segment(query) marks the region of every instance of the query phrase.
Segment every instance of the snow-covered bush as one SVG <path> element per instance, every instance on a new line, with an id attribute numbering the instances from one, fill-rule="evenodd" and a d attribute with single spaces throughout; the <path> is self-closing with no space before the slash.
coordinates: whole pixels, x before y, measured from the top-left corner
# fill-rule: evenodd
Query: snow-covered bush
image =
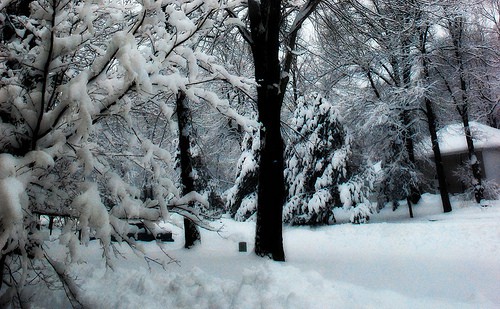
<path id="1" fill-rule="evenodd" d="M 236 220 L 241 221 L 247 220 L 249 218 L 256 212 L 257 202 L 257 192 L 258 174 L 260 155 L 260 133 L 257 129 L 254 133 L 245 133 L 241 146 L 242 153 L 237 164 L 237 172 L 235 184 L 226 192 L 226 209 Z"/>
<path id="2" fill-rule="evenodd" d="M 453 173 L 462 183 L 466 187 L 465 194 L 468 199 L 473 199 L 477 191 L 481 191 L 481 192 L 485 200 L 495 200 L 500 198 L 500 185 L 494 181 L 490 180 L 483 180 L 479 188 L 476 180 L 473 176 L 471 167 L 472 165 L 470 160 L 468 160 L 458 167 Z"/>
<path id="3" fill-rule="evenodd" d="M 363 178 L 350 177 L 349 168 L 349 162 L 351 155 L 351 142 L 349 134 L 343 126 L 341 117 L 333 105 L 320 95 L 314 94 L 300 99 L 291 122 L 291 127 L 295 132 L 295 138 L 290 141 L 286 149 L 286 160 L 285 177 L 288 187 L 288 197 L 284 210 L 284 221 L 293 224 L 332 224 L 335 220 L 332 208 L 342 206 L 350 208 L 365 201 L 367 188 Z"/>
<path id="4" fill-rule="evenodd" d="M 257 192 L 254 192 L 247 195 L 243 198 L 237 211 L 234 217 L 236 221 L 254 221 L 256 220 L 255 216 L 257 211 Z"/>

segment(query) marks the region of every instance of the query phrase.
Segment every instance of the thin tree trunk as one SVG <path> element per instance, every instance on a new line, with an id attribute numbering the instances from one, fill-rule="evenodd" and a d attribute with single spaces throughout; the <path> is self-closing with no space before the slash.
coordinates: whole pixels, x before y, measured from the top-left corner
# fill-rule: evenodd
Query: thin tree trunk
<path id="1" fill-rule="evenodd" d="M 5 263 L 7 255 L 8 254 L 1 254 L 0 261 L 0 289 L 2 288 L 3 282 L 3 275 L 5 267 Z M 4 249 L 6 247 L 5 245 Z"/>
<path id="2" fill-rule="evenodd" d="M 294 107 L 297 106 L 298 102 L 299 95 L 298 84 L 298 71 L 297 62 L 295 58 L 293 59 L 293 63 L 292 65 L 293 67 L 291 71 L 292 75 L 292 81 L 293 99 Z"/>
<path id="3" fill-rule="evenodd" d="M 434 111 L 432 107 L 432 103 L 427 97 L 425 100 L 428 126 L 430 134 L 435 165 L 438 181 L 439 186 L 439 190 L 442 202 L 443 208 L 443 212 L 452 212 L 452 207 L 449 198 L 448 190 L 446 182 L 446 176 L 445 176 L 441 153 L 437 135 L 436 125 L 436 121 Z"/>
<path id="4" fill-rule="evenodd" d="M 183 196 L 194 190 L 194 181 L 191 176 L 193 168 L 190 153 L 190 125 L 191 127 L 189 109 L 187 105 L 185 93 L 179 92 L 176 99 L 176 103 L 179 135 L 179 150 L 180 162 L 182 189 Z M 190 248 L 197 242 L 201 241 L 201 236 L 195 224 L 187 218 L 184 218 L 185 248 Z"/>
<path id="5" fill-rule="evenodd" d="M 403 135 L 406 150 L 408 155 L 409 164 L 414 168 L 416 164 L 414 146 L 412 124 L 412 118 L 409 110 L 406 109 L 402 111 L 402 117 L 404 128 L 404 137 Z M 403 59 L 402 60 L 402 80 L 403 84 L 402 86 L 406 89 L 408 89 L 411 83 L 411 77 L 410 48 L 411 43 L 408 39 L 404 39 L 401 46 Z M 409 194 L 407 198 L 408 202 L 415 204 L 419 201 L 421 197 L 421 193 L 419 187 L 413 181 L 410 185 L 410 190 Z M 410 215 L 412 218 L 413 214 L 411 204 L 409 204 Z M 407 21 L 408 16 L 404 17 Z"/>
<path id="6" fill-rule="evenodd" d="M 434 156 L 435 167 L 438 180 L 439 190 L 443 207 L 443 212 L 451 212 L 452 208 L 449 197 L 445 174 L 442 159 L 439 142 L 437 134 L 436 116 L 434 110 L 432 101 L 426 96 L 425 99 L 426 112 L 428 127 L 431 139 L 431 143 Z M 428 80 L 430 77 L 429 70 L 429 66 L 426 47 L 428 30 L 428 26 L 419 29 L 420 33 L 419 37 L 420 41 L 420 51 L 422 55 L 422 65 L 424 78 Z"/>
<path id="7" fill-rule="evenodd" d="M 468 155 L 474 180 L 473 186 L 476 203 L 480 203 L 483 198 L 484 187 L 482 185 L 482 179 L 480 163 L 475 153 L 474 145 L 470 129 L 469 121 L 468 108 L 469 104 L 468 99 L 468 91 L 465 76 L 465 69 L 464 67 L 462 50 L 464 26 L 465 22 L 463 16 L 456 16 L 450 23 L 450 31 L 452 38 L 455 56 L 458 64 L 458 71 L 460 82 L 460 86 L 462 103 L 456 107 L 462 119 L 468 150 Z"/>
<path id="8" fill-rule="evenodd" d="M 413 210 L 412 205 L 412 203 L 409 197 L 407 197 L 407 205 L 408 203 L 409 214 L 410 218 L 414 218 Z"/>
<path id="9" fill-rule="evenodd" d="M 466 111 L 461 114 L 464 127 L 464 131 L 466 139 L 468 150 L 468 156 L 471 167 L 474 180 L 473 187 L 475 199 L 477 203 L 480 203 L 483 198 L 484 192 L 484 188 L 482 184 L 482 173 L 480 163 L 476 155 L 473 141 L 469 123 L 468 114 Z"/>
<path id="10" fill-rule="evenodd" d="M 402 111 L 402 120 L 404 127 L 403 137 L 406 151 L 408 155 L 408 162 L 413 168 L 416 164 L 414 148 L 414 144 L 411 127 L 411 118 L 408 111 Z M 408 195 L 409 200 L 414 204 L 418 203 L 421 197 L 421 192 L 417 185 L 412 182 L 410 185 L 410 191 Z"/>
<path id="11" fill-rule="evenodd" d="M 54 216 L 50 216 L 49 219 L 49 224 L 48 229 L 49 227 L 49 233 L 50 231 L 49 235 L 52 235 L 53 226 L 54 220 Z"/>

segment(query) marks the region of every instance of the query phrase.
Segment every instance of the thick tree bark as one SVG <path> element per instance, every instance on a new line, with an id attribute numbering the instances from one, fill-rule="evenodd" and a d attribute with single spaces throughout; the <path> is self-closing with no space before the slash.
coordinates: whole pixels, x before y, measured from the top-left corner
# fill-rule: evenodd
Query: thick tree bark
<path id="1" fill-rule="evenodd" d="M 179 139 L 179 151 L 182 187 L 182 192 L 184 195 L 195 190 L 193 177 L 191 177 L 193 169 L 190 153 L 190 120 L 189 109 L 187 105 L 185 93 L 181 92 L 177 95 L 176 102 L 176 109 L 178 121 Z M 190 248 L 197 242 L 201 241 L 201 236 L 195 224 L 190 220 L 184 217 L 185 248 Z"/>
<path id="2" fill-rule="evenodd" d="M 256 254 L 262 256 L 269 256 L 278 261 L 285 261 L 282 237 L 282 211 L 285 195 L 284 174 L 284 162 L 283 158 L 284 146 L 281 134 L 281 128 L 280 117 L 283 98 L 280 94 L 281 83 L 280 76 L 279 47 L 279 36 L 281 12 L 281 0 L 263 0 L 259 2 L 251 0 L 248 2 L 252 42 L 251 43 L 257 86 L 259 120 L 262 124 L 261 131 L 261 141 L 262 145 L 259 176 L 255 249 Z"/>
<path id="3" fill-rule="evenodd" d="M 285 194 L 284 177 L 283 173 L 284 169 L 284 162 L 283 158 L 284 144 L 281 136 L 279 115 L 276 110 L 274 120 L 265 120 L 261 119 L 263 126 L 261 133 L 263 146 L 261 154 L 259 180 L 258 194 L 257 217 L 255 253 L 262 256 L 270 255 L 275 261 L 284 261 L 285 258 L 282 240 L 282 209 L 284 202 Z"/>
<path id="4" fill-rule="evenodd" d="M 280 0 L 248 0 L 248 13 L 250 21 L 250 34 L 246 31 L 240 29 L 244 37 L 251 46 L 255 70 L 255 77 L 257 84 L 257 100 L 259 119 L 262 125 L 261 130 L 261 154 L 258 191 L 255 254 L 263 256 L 270 256 L 277 261 L 285 261 L 282 237 L 282 212 L 285 199 L 284 166 L 284 145 L 281 135 L 281 119 L 280 115 L 292 65 L 295 57 L 294 51 L 299 30 L 303 22 L 316 8 L 320 0 L 309 0 L 302 6 L 285 38 L 285 45 L 283 68 L 281 68 L 279 59 L 280 49 L 280 26 L 282 21 L 281 14 L 282 9 Z"/>

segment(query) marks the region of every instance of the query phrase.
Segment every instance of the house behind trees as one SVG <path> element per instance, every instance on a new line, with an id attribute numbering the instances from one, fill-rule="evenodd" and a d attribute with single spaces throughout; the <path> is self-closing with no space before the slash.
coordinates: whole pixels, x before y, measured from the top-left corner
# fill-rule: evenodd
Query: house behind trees
<path id="1" fill-rule="evenodd" d="M 443 164 L 445 171 L 449 193 L 461 193 L 466 192 L 469 187 L 467 183 L 467 177 L 457 175 L 463 174 L 464 168 L 469 163 L 467 145 L 463 130 L 462 124 L 451 124 L 444 127 L 438 132 L 438 136 L 441 148 Z M 500 184 L 500 130 L 477 122 L 471 122 L 470 124 L 476 152 L 476 157 L 480 164 L 482 173 L 482 179 L 494 186 L 498 187 Z M 435 169 L 431 168 L 424 168 L 424 174 L 430 179 L 436 180 Z M 428 143 L 423 150 L 425 156 L 432 159 L 432 151 Z M 431 191 L 438 191 L 437 180 L 430 184 Z"/>

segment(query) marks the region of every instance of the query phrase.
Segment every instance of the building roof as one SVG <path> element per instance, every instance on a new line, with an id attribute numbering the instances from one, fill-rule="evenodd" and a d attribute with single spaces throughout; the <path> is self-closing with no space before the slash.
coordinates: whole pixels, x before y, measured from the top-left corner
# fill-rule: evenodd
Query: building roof
<path id="1" fill-rule="evenodd" d="M 437 132 L 438 136 L 440 148 L 442 154 L 454 154 L 456 153 L 467 152 L 467 144 L 464 132 L 464 128 L 462 123 L 457 124 L 451 124 L 444 127 Z M 488 148 L 500 148 L 500 130 L 477 122 L 471 122 L 469 123 L 474 144 L 474 148 L 478 150 Z M 424 153 L 432 153 L 432 149 L 430 144 L 430 140 L 426 140 L 424 143 Z"/>

